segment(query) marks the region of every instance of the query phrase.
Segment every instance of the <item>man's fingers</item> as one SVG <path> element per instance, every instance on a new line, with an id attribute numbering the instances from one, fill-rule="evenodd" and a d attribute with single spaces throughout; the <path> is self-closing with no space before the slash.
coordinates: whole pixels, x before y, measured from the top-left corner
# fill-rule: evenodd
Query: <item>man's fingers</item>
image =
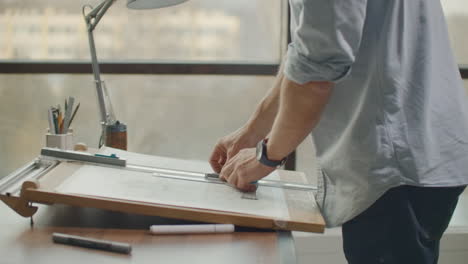
<path id="1" fill-rule="evenodd" d="M 236 188 L 242 191 L 247 192 L 255 192 L 257 190 L 257 186 L 256 184 L 248 183 L 243 183 L 240 179 L 237 181 L 237 185 Z"/>
<path id="2" fill-rule="evenodd" d="M 210 158 L 209 162 L 213 170 L 217 173 L 219 173 L 221 170 L 223 166 L 226 159 L 226 154 L 224 150 L 218 145 L 217 145 L 211 155 Z"/>
<path id="3" fill-rule="evenodd" d="M 246 190 L 248 192 L 255 192 L 257 190 L 258 186 L 258 184 L 249 184 Z"/>
<path id="4" fill-rule="evenodd" d="M 210 165 L 212 168 L 214 172 L 219 173 L 221 171 L 222 167 L 222 166 L 219 162 L 211 160 L 210 161 Z"/>
<path id="5" fill-rule="evenodd" d="M 227 182 L 233 187 L 237 188 L 238 176 L 237 178 L 236 172 L 234 169 L 228 177 Z"/>
<path id="6" fill-rule="evenodd" d="M 227 161 L 231 160 L 234 157 L 238 154 L 240 149 L 236 146 L 232 146 L 229 150 L 228 148 L 227 155 Z"/>
<path id="7" fill-rule="evenodd" d="M 236 175 L 238 179 L 237 181 L 236 188 L 242 191 L 247 192 L 252 192 L 256 191 L 256 184 L 253 183 L 248 180 L 246 176 L 247 176 L 246 173 L 247 173 L 244 166 L 239 166 L 236 171 Z"/>
<path id="8" fill-rule="evenodd" d="M 228 160 L 221 170 L 220 174 L 220 178 L 226 181 L 233 187 L 245 192 L 252 192 L 256 191 L 257 187 L 256 181 L 258 177 L 254 175 L 265 175 L 269 173 L 261 166 L 257 166 L 260 164 L 256 161 L 255 154 L 255 149 L 246 149 L 240 151 L 234 156 Z"/>
<path id="9" fill-rule="evenodd" d="M 221 166 L 225 165 L 226 161 L 226 156 L 223 155 L 219 157 L 218 164 L 222 165 Z"/>
<path id="10" fill-rule="evenodd" d="M 234 166 L 235 162 L 231 162 L 234 160 L 230 160 L 223 166 L 220 172 L 220 178 L 225 179 L 227 181 L 228 181 L 230 176 L 234 169 Z"/>

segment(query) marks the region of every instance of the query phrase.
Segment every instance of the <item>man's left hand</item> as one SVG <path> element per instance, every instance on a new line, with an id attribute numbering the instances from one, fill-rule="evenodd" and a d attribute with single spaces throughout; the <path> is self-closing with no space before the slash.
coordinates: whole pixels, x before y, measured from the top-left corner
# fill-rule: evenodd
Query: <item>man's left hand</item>
<path id="1" fill-rule="evenodd" d="M 254 148 L 242 149 L 237 155 L 236 155 L 228 161 L 228 163 L 224 165 L 220 173 L 220 178 L 225 180 L 231 185 L 242 191 L 251 192 L 256 191 L 256 185 L 252 183 L 261 179 L 268 175 L 277 168 L 266 166 L 258 162 L 256 158 L 256 149 Z"/>

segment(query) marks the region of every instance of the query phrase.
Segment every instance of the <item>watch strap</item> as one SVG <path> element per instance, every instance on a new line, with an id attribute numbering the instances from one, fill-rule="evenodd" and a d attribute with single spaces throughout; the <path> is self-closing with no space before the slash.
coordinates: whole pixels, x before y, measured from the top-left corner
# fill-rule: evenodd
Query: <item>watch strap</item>
<path id="1" fill-rule="evenodd" d="M 258 156 L 257 159 L 261 164 L 271 167 L 277 167 L 281 166 L 285 163 L 287 158 L 286 157 L 281 160 L 270 160 L 267 155 L 267 145 L 268 139 L 265 139 L 258 142 L 257 147 L 257 151 L 260 151 L 261 155 Z"/>

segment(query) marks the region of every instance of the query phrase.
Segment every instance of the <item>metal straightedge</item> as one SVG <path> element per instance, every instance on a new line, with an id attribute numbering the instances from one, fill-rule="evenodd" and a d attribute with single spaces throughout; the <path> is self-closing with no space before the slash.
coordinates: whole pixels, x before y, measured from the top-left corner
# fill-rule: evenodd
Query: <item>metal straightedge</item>
<path id="1" fill-rule="evenodd" d="M 41 151 L 41 155 L 45 157 L 50 157 L 59 160 L 77 161 L 81 162 L 99 164 L 115 166 L 122 167 L 126 167 L 126 160 L 120 158 L 101 155 L 93 155 L 88 153 L 73 151 L 67 151 L 54 148 L 43 148 Z"/>

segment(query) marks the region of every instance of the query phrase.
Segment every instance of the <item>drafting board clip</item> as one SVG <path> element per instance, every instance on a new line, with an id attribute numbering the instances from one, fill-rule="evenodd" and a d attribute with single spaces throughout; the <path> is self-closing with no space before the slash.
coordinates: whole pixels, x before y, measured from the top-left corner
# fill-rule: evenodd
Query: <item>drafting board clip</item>
<path id="1" fill-rule="evenodd" d="M 26 181 L 22 184 L 21 191 L 19 197 L 9 196 L 10 195 L 4 196 L 0 196 L 1 200 L 20 215 L 24 217 L 31 217 L 35 214 L 38 209 L 37 207 L 31 205 L 30 201 L 27 198 L 26 191 L 29 189 L 38 189 L 39 187 L 36 181 Z"/>
<path id="2" fill-rule="evenodd" d="M 6 204 L 20 215 L 26 217 L 30 217 L 37 211 L 37 207 L 31 206 L 30 203 L 27 192 L 30 190 L 35 190 L 39 188 L 38 179 L 60 163 L 56 161 L 49 161 L 38 159 L 36 159 L 26 165 L 0 180 L 0 199 Z"/>

